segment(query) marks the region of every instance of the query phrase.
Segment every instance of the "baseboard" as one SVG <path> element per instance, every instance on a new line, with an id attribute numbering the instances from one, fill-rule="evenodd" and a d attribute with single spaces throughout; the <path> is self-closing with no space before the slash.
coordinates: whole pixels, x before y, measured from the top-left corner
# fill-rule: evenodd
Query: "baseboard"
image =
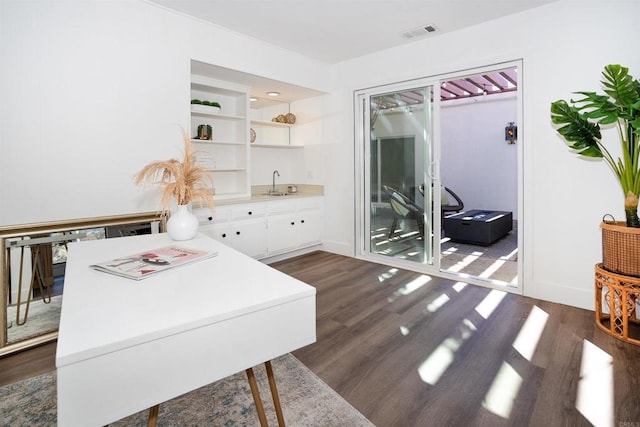
<path id="1" fill-rule="evenodd" d="M 312 246 L 280 254 L 264 258 L 259 259 L 259 261 L 268 264 L 279 261 L 306 254 L 314 251 L 323 250 L 323 245 L 321 244 Z"/>

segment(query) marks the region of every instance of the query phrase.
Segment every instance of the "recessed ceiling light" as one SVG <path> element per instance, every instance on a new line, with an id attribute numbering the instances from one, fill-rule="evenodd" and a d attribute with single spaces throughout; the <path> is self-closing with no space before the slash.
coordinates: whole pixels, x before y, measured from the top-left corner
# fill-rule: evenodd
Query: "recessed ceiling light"
<path id="1" fill-rule="evenodd" d="M 250 101 L 253 102 L 255 102 L 259 100 L 255 97 L 250 97 Z"/>
<path id="2" fill-rule="evenodd" d="M 271 91 L 266 93 L 268 96 L 275 97 L 279 96 L 280 94 L 279 92 Z"/>

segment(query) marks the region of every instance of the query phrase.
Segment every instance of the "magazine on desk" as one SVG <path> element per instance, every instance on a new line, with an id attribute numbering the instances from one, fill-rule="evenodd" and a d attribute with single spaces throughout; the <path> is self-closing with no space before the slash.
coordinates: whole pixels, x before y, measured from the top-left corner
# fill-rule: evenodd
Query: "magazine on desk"
<path id="1" fill-rule="evenodd" d="M 91 265 L 88 267 L 96 270 L 136 280 L 140 280 L 157 274 L 170 269 L 217 256 L 217 252 L 211 252 L 193 249 L 176 245 L 172 245 L 114 259 Z"/>

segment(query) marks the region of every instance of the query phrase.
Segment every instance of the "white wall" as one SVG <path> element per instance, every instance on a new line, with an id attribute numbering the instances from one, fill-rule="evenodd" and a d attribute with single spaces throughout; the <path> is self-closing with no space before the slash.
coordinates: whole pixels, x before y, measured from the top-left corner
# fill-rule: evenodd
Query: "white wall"
<path id="1" fill-rule="evenodd" d="M 640 74 L 640 58 L 637 54 L 637 17 L 640 13 L 640 3 L 633 0 L 601 1 L 563 0 L 546 6 L 463 30 L 416 42 L 345 62 L 335 68 L 344 94 L 367 87 L 468 69 L 522 58 L 523 122 L 519 124 L 519 143 L 524 144 L 524 210 L 521 214 L 521 225 L 525 230 L 522 252 L 525 273 L 522 285 L 525 294 L 534 297 L 593 309 L 593 265 L 601 260 L 599 224 L 604 213 L 613 213 L 618 219 L 623 217 L 622 196 L 610 171 L 602 164 L 576 159 L 557 135 L 549 120 L 549 109 L 551 101 L 570 97 L 575 90 L 596 90 L 603 66 L 610 63 L 621 63 L 629 67 L 637 78 Z M 352 211 L 342 205 L 340 235 L 328 229 L 330 237 L 347 245 L 354 230 Z M 353 118 L 341 124 L 344 144 L 334 143 L 336 157 L 353 157 L 353 146 L 345 143 L 353 139 Z M 328 182 L 326 193 L 337 191 L 339 183 L 352 179 L 352 172 L 327 163 L 327 174 L 336 176 L 335 182 Z M 345 113 L 351 109 L 352 101 L 349 96 L 344 96 L 342 105 L 335 110 Z M 326 206 L 337 206 L 329 199 Z M 617 145 L 616 135 L 609 135 Z"/>
<path id="2" fill-rule="evenodd" d="M 0 114 L 0 226 L 5 225 L 157 210 L 157 200 L 133 184 L 132 177 L 147 162 L 181 155 L 181 139 L 177 125 L 189 126 L 189 72 L 192 59 L 324 91 L 328 90 L 329 66 L 299 55 L 173 12 L 141 0 L 105 1 L 26 1 L 0 0 Z"/>
<path id="3" fill-rule="evenodd" d="M 511 211 L 515 220 L 518 214 L 517 197 L 517 144 L 507 144 L 504 135 L 505 127 L 510 122 L 517 122 L 517 106 L 515 93 L 471 98 L 462 103 L 451 101 L 443 102 L 440 116 L 441 128 L 441 182 L 452 190 L 463 200 L 466 209 Z"/>

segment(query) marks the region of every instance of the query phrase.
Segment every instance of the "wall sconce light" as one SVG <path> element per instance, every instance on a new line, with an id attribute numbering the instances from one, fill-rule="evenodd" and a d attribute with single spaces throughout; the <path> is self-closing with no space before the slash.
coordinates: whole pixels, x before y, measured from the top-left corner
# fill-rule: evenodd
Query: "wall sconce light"
<path id="1" fill-rule="evenodd" d="M 505 139 L 508 143 L 509 144 L 515 144 L 515 143 L 517 139 L 517 126 L 513 123 L 515 122 L 509 122 L 507 126 L 505 128 Z"/>

